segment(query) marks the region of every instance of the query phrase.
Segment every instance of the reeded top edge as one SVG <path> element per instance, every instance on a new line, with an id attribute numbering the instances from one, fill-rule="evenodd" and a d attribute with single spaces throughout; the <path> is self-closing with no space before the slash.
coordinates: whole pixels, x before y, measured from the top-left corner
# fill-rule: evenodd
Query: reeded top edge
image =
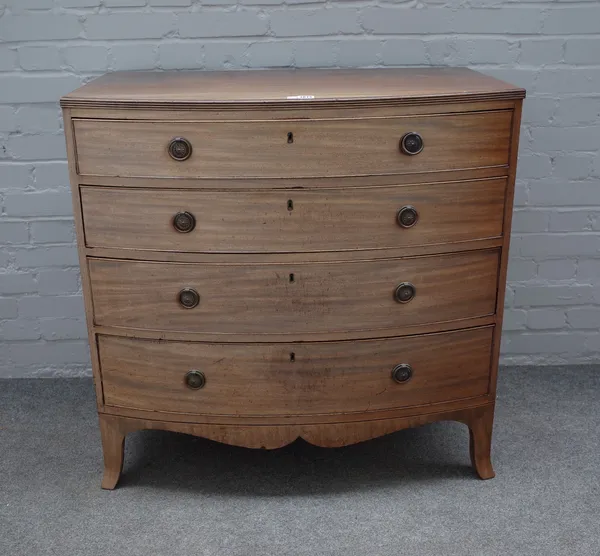
<path id="1" fill-rule="evenodd" d="M 464 68 L 391 68 L 387 69 L 338 69 L 334 70 L 314 69 L 222 71 L 117 72 L 105 75 L 64 96 L 61 100 L 62 107 L 186 109 L 193 108 L 262 108 L 266 106 L 287 107 L 312 107 L 329 106 L 333 103 L 349 105 L 420 104 L 494 100 L 521 99 L 525 97 L 525 90 L 486 75 Z"/>

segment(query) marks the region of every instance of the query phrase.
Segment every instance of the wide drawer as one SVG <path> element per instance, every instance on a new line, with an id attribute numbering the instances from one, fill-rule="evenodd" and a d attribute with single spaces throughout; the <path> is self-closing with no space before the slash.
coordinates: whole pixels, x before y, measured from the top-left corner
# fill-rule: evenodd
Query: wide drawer
<path id="1" fill-rule="evenodd" d="M 274 415 L 317 414 L 373 411 L 440 402 L 485 395 L 488 389 L 493 327 L 392 339 L 336 342 L 261 344 L 226 344 L 161 342 L 100 335 L 98 341 L 105 405 L 177 413 L 244 415 Z M 196 371 L 190 379 L 185 376 L 191 371 Z"/>
<path id="2" fill-rule="evenodd" d="M 406 117 L 257 121 L 156 121 L 73 119 L 78 172 L 83 175 L 174 178 L 309 177 L 396 174 L 438 171 L 508 165 L 512 111 L 482 112 Z M 416 131 L 422 138 L 424 149 L 417 155 L 403 154 L 399 146 L 403 136 Z M 171 145 L 173 155 L 186 160 L 175 160 L 170 153 Z"/>
<path id="3" fill-rule="evenodd" d="M 484 180 L 407 186 L 320 190 L 219 191 L 138 189 L 82 186 L 81 196 L 86 246 L 103 247 L 165 251 L 206 252 L 302 252 L 376 249 L 456 242 L 502 236 L 506 179 Z"/>
<path id="4" fill-rule="evenodd" d="M 484 250 L 447 255 L 368 261 L 320 263 L 247 264 L 172 263 L 89 258 L 88 263 L 92 289 L 95 324 L 102 325 L 171 331 L 219 334 L 288 334 L 390 329 L 404 326 L 456 320 L 493 314 L 495 308 L 499 250 Z M 395 300 L 396 292 L 402 302 Z"/>

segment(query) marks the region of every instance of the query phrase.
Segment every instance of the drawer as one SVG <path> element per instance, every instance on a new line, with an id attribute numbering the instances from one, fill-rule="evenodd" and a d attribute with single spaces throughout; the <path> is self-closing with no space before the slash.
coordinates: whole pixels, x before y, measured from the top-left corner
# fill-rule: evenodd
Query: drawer
<path id="1" fill-rule="evenodd" d="M 80 175 L 175 178 L 308 177 L 395 174 L 440 171 L 507 165 L 512 114 L 511 110 L 407 117 L 332 119 L 322 120 L 230 121 L 156 121 L 73 119 L 78 171 Z M 402 137 L 416 131 L 422 138 L 424 149 L 417 155 L 403 154 L 399 147 Z M 169 153 L 172 144 L 173 154 L 185 160 L 175 160 Z"/>
<path id="2" fill-rule="evenodd" d="M 436 256 L 349 262 L 265 264 L 238 264 L 176 263 L 99 259 L 88 259 L 93 298 L 95 324 L 101 325 L 172 331 L 217 334 L 288 334 L 389 329 L 405 326 L 456 320 L 493 314 L 495 307 L 499 250 L 487 250 Z M 396 290 L 405 303 L 396 301 Z"/>
<path id="3" fill-rule="evenodd" d="M 483 180 L 410 186 L 341 189 L 244 191 L 158 190 L 82 186 L 81 195 L 86 245 L 90 247 L 105 247 L 162 251 L 253 253 L 333 251 L 388 248 L 457 242 L 502 236 L 506 179 Z"/>
<path id="4" fill-rule="evenodd" d="M 255 344 L 226 344 L 162 342 L 99 335 L 98 343 L 105 403 L 110 406 L 177 413 L 237 415 L 273 415 L 318 414 L 373 411 L 440 402 L 485 395 L 488 387 L 493 327 L 391 339 L 336 342 Z M 185 375 L 195 370 L 191 379 Z"/>

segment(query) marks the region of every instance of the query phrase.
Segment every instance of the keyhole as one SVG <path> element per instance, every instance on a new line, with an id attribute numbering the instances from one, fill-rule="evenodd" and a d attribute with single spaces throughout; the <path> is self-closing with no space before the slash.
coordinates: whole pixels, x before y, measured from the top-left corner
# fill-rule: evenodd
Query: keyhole
<path id="1" fill-rule="evenodd" d="M 288 144 L 290 144 L 294 142 L 293 132 L 288 132 L 287 135 L 287 140 Z"/>
<path id="2" fill-rule="evenodd" d="M 295 282 L 295 278 L 294 273 L 290 273 L 289 275 L 289 279 L 290 283 L 294 283 Z"/>
<path id="3" fill-rule="evenodd" d="M 294 210 L 293 199 L 292 201 L 291 199 L 287 201 L 287 209 L 288 211 L 292 211 Z"/>
<path id="4" fill-rule="evenodd" d="M 290 362 L 295 362 L 295 354 L 296 353 L 292 352 L 290 354 Z"/>

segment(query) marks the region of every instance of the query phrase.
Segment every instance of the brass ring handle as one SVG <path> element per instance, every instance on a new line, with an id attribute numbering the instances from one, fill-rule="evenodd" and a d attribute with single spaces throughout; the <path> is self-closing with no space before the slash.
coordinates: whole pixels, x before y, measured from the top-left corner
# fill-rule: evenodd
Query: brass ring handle
<path id="1" fill-rule="evenodd" d="M 412 283 L 408 282 L 404 282 L 399 284 L 395 290 L 394 295 L 395 300 L 399 303 L 407 303 L 411 301 L 415 297 L 416 293 L 416 288 Z"/>
<path id="2" fill-rule="evenodd" d="M 190 142 L 186 139 L 182 137 L 174 137 L 170 142 L 168 146 L 168 152 L 171 157 L 172 158 L 177 161 L 184 161 L 188 159 L 192 154 L 192 146 Z"/>
<path id="3" fill-rule="evenodd" d="M 414 226 L 418 222 L 419 216 L 418 212 L 414 206 L 407 205 L 398 210 L 397 217 L 397 221 L 400 227 L 405 228 L 409 228 Z"/>
<path id="4" fill-rule="evenodd" d="M 396 383 L 401 384 L 408 382 L 411 378 L 413 374 L 413 368 L 408 364 L 400 364 L 393 368 L 391 375 L 393 379 Z"/>
<path id="5" fill-rule="evenodd" d="M 204 387 L 206 383 L 206 379 L 205 375 L 200 371 L 196 370 L 192 370 L 185 374 L 185 383 L 188 388 L 196 390 Z"/>
<path id="6" fill-rule="evenodd" d="M 176 213 L 174 217 L 172 222 L 175 229 L 179 232 L 184 233 L 188 233 L 194 230 L 196 223 L 195 217 L 189 212 L 185 211 Z"/>
<path id="7" fill-rule="evenodd" d="M 404 154 L 409 155 L 416 155 L 422 152 L 424 148 L 424 143 L 423 139 L 419 133 L 415 132 L 408 132 L 401 138 L 400 143 L 400 149 Z"/>
<path id="8" fill-rule="evenodd" d="M 197 291 L 191 288 L 184 288 L 179 292 L 178 296 L 179 302 L 181 306 L 187 309 L 191 309 L 195 307 L 199 304 L 200 300 L 200 296 Z"/>

